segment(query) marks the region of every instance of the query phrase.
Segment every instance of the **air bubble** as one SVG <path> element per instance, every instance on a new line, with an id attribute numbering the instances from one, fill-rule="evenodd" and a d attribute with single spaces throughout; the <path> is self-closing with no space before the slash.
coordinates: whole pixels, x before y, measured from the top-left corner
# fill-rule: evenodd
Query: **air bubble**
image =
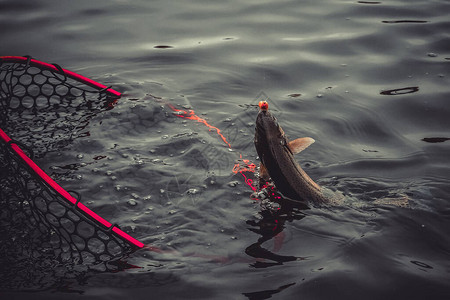
<path id="1" fill-rule="evenodd" d="M 239 183 L 238 181 L 232 181 L 228 183 L 228 186 L 232 187 L 236 187 Z"/>
<path id="2" fill-rule="evenodd" d="M 136 206 L 138 204 L 136 200 L 135 199 L 131 199 L 127 201 L 127 204 L 131 206 Z"/>
<path id="3" fill-rule="evenodd" d="M 263 200 L 267 198 L 267 194 L 261 191 L 257 194 L 257 197 L 261 200 Z"/>
<path id="4" fill-rule="evenodd" d="M 186 193 L 189 195 L 194 195 L 198 193 L 199 191 L 198 189 L 192 188 L 190 189 L 188 189 Z"/>

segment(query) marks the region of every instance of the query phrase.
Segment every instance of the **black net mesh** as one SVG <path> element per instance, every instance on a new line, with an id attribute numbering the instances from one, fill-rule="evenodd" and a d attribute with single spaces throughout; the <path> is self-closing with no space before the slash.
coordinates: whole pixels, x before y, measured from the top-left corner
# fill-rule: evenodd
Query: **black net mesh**
<path id="1" fill-rule="evenodd" d="M 66 199 L 37 174 L 12 148 L 12 144 L 17 144 L 28 156 L 32 156 L 26 145 L 32 145 L 35 153 L 42 156 L 48 151 L 66 144 L 76 137 L 83 136 L 83 131 L 92 116 L 99 111 L 110 108 L 115 99 L 103 90 L 96 90 L 57 73 L 46 70 L 42 70 L 27 63 L 2 63 L 0 69 L 0 113 L 1 129 L 14 138 L 13 142 L 7 143 L 0 137 L 0 264 L 3 268 L 0 272 L 0 288 L 6 285 L 20 285 L 29 280 L 36 281 L 36 268 L 41 268 L 48 271 L 38 272 L 44 279 L 47 272 L 62 264 L 67 273 L 67 265 L 81 265 L 100 268 L 105 270 L 115 266 L 107 263 L 123 257 L 133 249 L 133 245 L 117 236 L 111 229 L 103 226 Z M 20 286 L 9 286 L 9 288 L 20 288 Z M 8 279 L 15 278 L 14 282 Z M 80 197 L 74 193 L 75 198 Z M 16 277 L 21 276 L 23 280 Z"/>
<path id="2" fill-rule="evenodd" d="M 112 234 L 109 228 L 105 228 L 79 210 L 76 206 L 65 199 L 45 182 L 28 168 L 11 148 L 2 146 L 0 152 L 0 158 L 2 162 L 2 176 L 0 180 L 1 191 L 0 196 L 2 230 L 16 234 L 20 234 L 26 238 L 27 243 L 33 241 L 35 237 L 39 238 L 40 247 L 46 251 L 52 250 L 56 257 L 62 261 L 69 260 L 73 261 L 90 262 L 106 261 L 124 254 L 131 247 L 124 241 Z"/>
<path id="3" fill-rule="evenodd" d="M 10 134 L 13 138 L 33 147 L 35 154 L 39 157 L 50 151 L 69 144 L 74 138 L 84 136 L 89 134 L 85 129 L 90 119 L 96 114 L 103 110 L 111 109 L 118 96 L 110 95 L 106 90 L 98 90 L 67 76 L 59 66 L 56 70 L 43 69 L 39 66 L 33 66 L 30 60 L 23 63 L 15 63 L 0 61 L 0 124 L 2 129 Z"/>

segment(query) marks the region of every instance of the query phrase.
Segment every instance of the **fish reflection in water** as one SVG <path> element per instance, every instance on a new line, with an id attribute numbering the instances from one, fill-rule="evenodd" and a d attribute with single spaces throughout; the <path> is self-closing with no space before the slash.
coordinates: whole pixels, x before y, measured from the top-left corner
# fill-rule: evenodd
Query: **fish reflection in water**
<path id="1" fill-rule="evenodd" d="M 273 204 L 280 201 L 281 197 L 275 193 L 272 192 L 269 199 L 262 200 L 261 204 L 262 208 L 259 214 L 261 218 L 257 221 L 253 220 L 247 220 L 246 223 L 251 226 L 249 230 L 262 236 L 257 241 L 246 248 L 244 252 L 248 255 L 258 259 L 252 266 L 255 268 L 264 268 L 276 265 L 280 265 L 286 262 L 304 260 L 304 257 L 288 256 L 276 254 L 281 248 L 284 237 L 283 229 L 284 230 L 286 221 L 290 222 L 294 221 L 299 221 L 306 216 L 301 210 L 308 209 L 307 205 L 300 202 L 281 202 L 279 207 L 276 204 L 274 208 Z M 271 251 L 262 247 L 262 244 L 274 238 L 274 249 Z M 274 262 L 266 262 L 260 259 L 266 259 L 273 261 Z"/>
<path id="2" fill-rule="evenodd" d="M 294 285 L 295 285 L 295 283 L 292 283 L 284 285 L 272 290 L 266 290 L 262 291 L 254 292 L 243 293 L 243 295 L 247 297 L 248 299 L 253 300 L 268 299 L 272 297 L 275 294 L 279 293 L 284 290 Z"/>

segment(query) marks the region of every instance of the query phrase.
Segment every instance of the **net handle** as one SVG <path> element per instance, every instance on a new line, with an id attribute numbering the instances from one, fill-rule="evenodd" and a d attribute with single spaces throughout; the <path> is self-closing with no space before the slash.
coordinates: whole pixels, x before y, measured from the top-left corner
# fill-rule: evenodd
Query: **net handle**
<path id="1" fill-rule="evenodd" d="M 78 81 L 82 82 L 87 85 L 102 91 L 106 92 L 115 97 L 119 98 L 121 97 L 121 93 L 109 87 L 99 83 L 93 80 L 76 73 L 53 64 L 51 64 L 36 60 L 28 56 L 0 56 L 0 62 L 19 63 L 24 63 L 33 66 L 59 73 L 63 75 Z"/>
<path id="2" fill-rule="evenodd" d="M 26 165 L 30 168 L 56 192 L 65 200 L 73 205 L 87 215 L 93 220 L 105 227 L 105 228 L 113 231 L 119 237 L 135 247 L 142 248 L 144 244 L 129 235 L 116 226 L 107 221 L 95 213 L 75 198 L 68 192 L 59 185 L 52 179 L 40 168 L 35 164 L 33 160 L 29 158 L 19 146 L 0 128 L 0 141 L 3 140 L 23 161 Z"/>

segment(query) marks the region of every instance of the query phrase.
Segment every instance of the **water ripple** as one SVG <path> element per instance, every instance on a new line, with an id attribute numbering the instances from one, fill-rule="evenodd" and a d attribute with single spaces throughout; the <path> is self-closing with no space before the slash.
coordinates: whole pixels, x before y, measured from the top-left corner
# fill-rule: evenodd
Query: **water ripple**
<path id="1" fill-rule="evenodd" d="M 382 21 L 382 23 L 394 24 L 403 23 L 427 23 L 430 21 L 420 20 L 394 20 L 390 21 Z"/>
<path id="2" fill-rule="evenodd" d="M 450 140 L 450 138 L 438 137 L 433 137 L 429 138 L 423 138 L 422 141 L 429 143 L 440 143 Z"/>
<path id="3" fill-rule="evenodd" d="M 408 87 L 395 89 L 389 90 L 385 90 L 379 93 L 382 95 L 401 95 L 405 94 L 414 93 L 419 91 L 419 87 L 415 86 L 416 87 Z"/>
<path id="4" fill-rule="evenodd" d="M 59 64 L 125 92 L 115 108 L 90 120 L 89 135 L 79 139 L 39 162 L 46 171 L 60 166 L 73 173 L 70 178 L 61 176 L 61 186 L 77 191 L 92 202 L 92 207 L 144 242 L 173 251 L 169 254 L 142 251 L 129 258 L 131 263 L 144 268 L 112 274 L 125 287 L 119 289 L 114 281 L 98 290 L 101 275 L 89 274 L 77 284 L 72 278 L 54 278 L 86 294 L 95 292 L 102 298 L 115 294 L 122 298 L 155 293 L 150 277 L 166 273 L 174 274 L 178 282 L 160 284 L 156 297 L 167 299 L 178 298 L 189 289 L 198 298 L 266 297 L 327 299 L 332 298 L 431 298 L 448 291 L 448 235 L 443 228 L 449 228 L 450 108 L 449 38 L 448 1 L 331 1 L 259 0 L 215 2 L 204 0 L 180 1 L 175 4 L 163 0 L 145 1 L 65 1 L 60 6 L 45 0 L 1 1 L 0 20 L 3 30 L 0 52 L 6 55 L 29 54 L 39 59 Z M 294 212 L 260 223 L 268 213 L 259 201 L 249 197 L 252 191 L 232 169 L 239 151 L 243 158 L 258 163 L 253 145 L 254 122 L 260 93 L 265 94 L 288 137 L 312 136 L 317 142 L 297 157 L 307 173 L 325 187 L 349 196 L 345 206 L 314 208 L 301 212 L 305 218 L 293 218 Z M 184 109 L 190 109 L 223 132 L 236 151 L 230 153 L 216 133 L 198 122 L 181 119 L 163 107 L 167 101 Z M 403 194 L 409 197 L 411 209 L 376 205 L 375 200 Z M 264 260 L 247 255 L 244 250 L 257 243 L 256 251 L 275 254 Z M 270 259 L 283 255 L 306 258 L 274 264 Z M 247 219 L 262 226 L 249 228 Z M 57 287 L 48 292 L 57 294 L 61 292 Z M 19 266 L 17 273 L 29 271 Z M 220 285 L 210 277 L 221 278 Z M 142 288 L 132 289 L 137 281 Z"/>

